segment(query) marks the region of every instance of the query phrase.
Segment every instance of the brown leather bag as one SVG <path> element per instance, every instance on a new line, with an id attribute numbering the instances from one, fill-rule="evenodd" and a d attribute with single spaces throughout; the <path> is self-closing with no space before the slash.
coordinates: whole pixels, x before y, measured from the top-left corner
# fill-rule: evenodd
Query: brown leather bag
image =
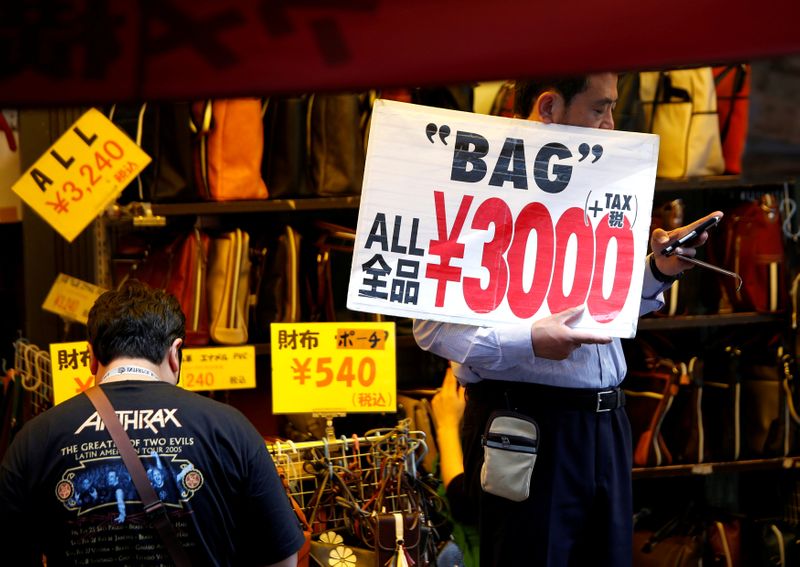
<path id="1" fill-rule="evenodd" d="M 262 104 L 259 99 L 243 98 L 239 99 L 208 100 L 192 104 L 192 129 L 195 135 L 194 159 L 196 184 L 203 199 L 214 201 L 248 200 L 265 199 L 269 196 L 267 188 L 261 176 L 261 167 L 264 143 L 262 116 Z"/>
<path id="2" fill-rule="evenodd" d="M 711 249 L 716 256 L 716 263 L 729 270 L 736 272 L 742 277 L 744 284 L 737 290 L 734 278 L 723 278 L 723 283 L 731 304 L 736 311 L 778 312 L 786 309 L 788 302 L 786 267 L 780 213 L 775 195 L 766 193 L 756 200 L 746 202 L 726 213 L 724 221 L 721 225 L 722 235 L 711 240 Z"/>
<path id="3" fill-rule="evenodd" d="M 626 396 L 626 408 L 631 424 L 634 449 L 633 463 L 638 466 L 655 466 L 672 464 L 672 455 L 663 437 L 661 428 L 666 415 L 669 410 L 678 391 L 680 369 L 671 359 L 658 358 L 649 362 L 649 368 L 630 370 L 622 385 Z"/>
<path id="4" fill-rule="evenodd" d="M 419 513 L 401 513 L 382 513 L 377 515 L 375 520 L 376 524 L 375 537 L 376 567 L 401 565 L 401 555 L 406 560 L 405 565 L 412 566 L 419 565 L 420 560 L 421 518 Z"/>

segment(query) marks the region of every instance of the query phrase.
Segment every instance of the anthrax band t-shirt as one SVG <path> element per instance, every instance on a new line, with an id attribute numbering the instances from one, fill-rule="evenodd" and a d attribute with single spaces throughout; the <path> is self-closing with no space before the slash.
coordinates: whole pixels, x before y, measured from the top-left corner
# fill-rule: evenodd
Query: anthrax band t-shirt
<path id="1" fill-rule="evenodd" d="M 262 438 L 242 414 L 233 408 L 163 382 L 123 381 L 103 385 L 159 498 L 164 502 L 179 538 L 197 564 L 224 565 L 269 564 L 295 553 L 303 543 L 303 536 Z M 49 565 L 158 565 L 171 563 L 156 531 L 149 525 L 130 476 L 106 428 L 86 396 L 81 394 L 33 419 L 19 433 L 0 467 L 0 524 L 5 542 L 3 556 L 18 555 L 22 565 L 26 554 L 47 555 Z"/>

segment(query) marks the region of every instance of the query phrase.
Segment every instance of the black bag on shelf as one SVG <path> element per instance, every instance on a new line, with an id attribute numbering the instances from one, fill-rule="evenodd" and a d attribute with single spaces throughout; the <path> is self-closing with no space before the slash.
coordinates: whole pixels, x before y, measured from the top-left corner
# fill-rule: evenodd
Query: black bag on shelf
<path id="1" fill-rule="evenodd" d="M 796 454 L 798 419 L 794 406 L 793 361 L 791 356 L 784 353 L 782 347 L 778 347 L 777 352 L 772 351 L 765 360 L 758 359 L 745 362 L 742 366 L 742 404 L 743 450 L 748 458 L 780 457 Z"/>
<path id="2" fill-rule="evenodd" d="M 698 360 L 693 366 L 693 380 L 702 386 L 702 400 L 701 405 L 703 429 L 703 453 L 705 462 L 721 462 L 737 460 L 741 457 L 741 379 L 739 365 L 740 351 L 733 347 L 727 347 L 720 350 L 707 350 L 702 360 Z"/>
<path id="3" fill-rule="evenodd" d="M 192 136 L 190 126 L 191 118 L 189 103 L 147 103 L 145 104 L 119 104 L 112 106 L 108 113 L 110 119 L 144 150 L 152 160 L 135 181 L 126 187 L 117 201 L 124 204 L 134 201 L 160 203 L 190 201 L 197 201 L 193 177 Z"/>

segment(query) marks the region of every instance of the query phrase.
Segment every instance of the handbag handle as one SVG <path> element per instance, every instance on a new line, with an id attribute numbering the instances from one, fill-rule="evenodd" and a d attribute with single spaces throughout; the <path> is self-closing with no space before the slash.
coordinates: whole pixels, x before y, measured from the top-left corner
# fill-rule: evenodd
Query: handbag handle
<path id="1" fill-rule="evenodd" d="M 136 452 L 131 445 L 130 439 L 123 427 L 110 401 L 99 385 L 84 391 L 99 415 L 112 438 L 140 496 L 146 516 L 152 525 L 157 531 L 165 547 L 176 566 L 181 567 L 189 567 L 192 563 L 185 549 L 178 540 L 174 527 L 170 520 L 163 503 L 157 495 Z"/>

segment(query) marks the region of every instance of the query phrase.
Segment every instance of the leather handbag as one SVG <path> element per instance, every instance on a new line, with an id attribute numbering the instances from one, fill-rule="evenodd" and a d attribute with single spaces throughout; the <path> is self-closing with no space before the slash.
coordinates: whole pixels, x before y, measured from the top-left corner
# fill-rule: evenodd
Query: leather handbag
<path id="1" fill-rule="evenodd" d="M 270 199 L 305 198 L 314 196 L 309 174 L 309 148 L 307 142 L 309 123 L 309 95 L 297 95 L 293 96 L 274 96 L 269 98 L 264 117 L 264 154 L 262 162 L 262 176 L 268 186 Z"/>
<path id="2" fill-rule="evenodd" d="M 195 134 L 194 155 L 194 166 L 196 181 L 201 197 L 206 200 L 221 201 L 266 199 L 268 195 L 267 187 L 261 176 L 261 166 L 264 143 L 261 100 L 252 98 L 208 100 L 192 104 L 192 130 Z"/>
<path id="3" fill-rule="evenodd" d="M 715 84 L 711 66 L 701 68 L 640 73 L 639 92 L 645 131 L 660 135 L 660 143 L 657 176 L 667 178 L 681 178 L 699 176 L 719 175 L 725 171 L 719 129 Z"/>
<path id="4" fill-rule="evenodd" d="M 679 378 L 677 384 L 677 389 L 670 409 L 665 416 L 662 426 L 662 435 L 666 444 L 670 448 L 674 463 L 702 463 L 705 459 L 705 439 L 702 408 L 703 386 L 702 380 L 697 379 L 698 375 L 695 367 L 701 364 L 698 357 L 693 357 L 689 362 L 679 364 Z"/>
<path id="5" fill-rule="evenodd" d="M 633 463 L 638 466 L 656 466 L 672 464 L 672 455 L 662 434 L 662 425 L 677 393 L 680 369 L 671 359 L 659 358 L 648 362 L 648 368 L 630 370 L 622 384 L 626 397 L 626 410 L 630 419 L 634 448 Z"/>
<path id="6" fill-rule="evenodd" d="M 375 544 L 376 560 L 375 567 L 410 567 L 420 564 L 421 518 L 419 513 L 396 513 L 380 513 L 375 516 Z"/>
<path id="7" fill-rule="evenodd" d="M 672 518 L 656 530 L 635 530 L 633 536 L 633 565 L 637 567 L 697 567 L 703 564 L 703 531 L 696 521 L 685 515 L 679 515 Z"/>
<path id="8" fill-rule="evenodd" d="M 145 151 L 152 159 L 151 163 L 141 172 L 136 181 L 125 188 L 117 200 L 123 204 L 133 201 L 146 202 L 175 202 L 196 200 L 196 190 L 194 182 L 192 144 L 191 115 L 189 103 L 150 103 L 113 105 L 109 111 L 109 118 Z"/>
<path id="9" fill-rule="evenodd" d="M 155 288 L 163 289 L 177 297 L 186 318 L 186 331 L 185 346 L 203 346 L 209 343 L 208 303 L 206 292 L 206 276 L 210 239 L 206 233 L 196 228 L 186 233 L 182 233 L 165 243 L 148 242 L 132 237 L 120 243 L 114 260 L 115 270 L 115 280 L 117 284 L 129 278 L 135 278 Z"/>
<path id="10" fill-rule="evenodd" d="M 209 305 L 210 335 L 214 342 L 225 345 L 237 345 L 246 343 L 248 339 L 248 325 L 251 300 L 250 285 L 251 259 L 250 261 L 249 234 L 240 228 L 212 239 L 210 247 L 207 285 Z"/>
<path id="11" fill-rule="evenodd" d="M 723 278 L 723 284 L 728 298 L 735 311 L 779 312 L 785 310 L 788 304 L 787 272 L 780 213 L 777 200 L 773 194 L 765 193 L 756 200 L 746 201 L 727 213 L 720 229 L 722 233 L 712 240 L 710 250 L 715 257 L 715 263 L 740 275 L 745 285 L 737 289 L 734 278 Z"/>
<path id="12" fill-rule="evenodd" d="M 743 449 L 748 457 L 754 458 L 775 457 L 784 457 L 795 453 L 795 447 L 797 440 L 797 414 L 794 407 L 793 359 L 779 347 L 777 352 L 773 350 L 765 359 L 750 361 L 742 365 L 742 401 Z"/>
<path id="13" fill-rule="evenodd" d="M 741 159 L 747 137 L 750 87 L 750 65 L 740 64 L 714 67 L 713 71 L 715 80 L 719 121 L 720 134 L 725 165 L 725 172 L 731 174 L 741 174 Z"/>
<path id="14" fill-rule="evenodd" d="M 741 551 L 741 524 L 739 520 L 734 518 L 728 521 L 724 521 L 717 519 L 711 521 L 707 532 L 708 552 L 709 556 L 706 565 L 725 567 L 740 567 L 742 554 Z"/>
<path id="15" fill-rule="evenodd" d="M 742 424 L 741 404 L 742 394 L 740 367 L 741 352 L 736 348 L 730 346 L 720 350 L 707 351 L 702 359 L 698 359 L 692 367 L 692 379 L 703 390 L 700 406 L 703 436 L 702 451 L 703 461 L 729 461 L 738 460 L 741 456 L 742 442 L 741 438 Z"/>
<path id="16" fill-rule="evenodd" d="M 308 152 L 309 176 L 312 193 L 319 197 L 327 197 L 360 194 L 366 156 L 366 129 L 369 116 L 369 97 L 365 94 L 314 94 L 309 98 L 308 123 Z"/>
<path id="17" fill-rule="evenodd" d="M 267 251 L 264 260 L 263 275 L 255 290 L 257 300 L 253 310 L 254 314 L 251 324 L 252 335 L 256 341 L 269 340 L 270 323 L 285 323 L 302 321 L 303 317 L 301 310 L 302 305 L 301 266 L 300 252 L 302 240 L 301 234 L 290 225 L 285 225 L 279 232 L 261 237 L 259 241 Z"/>

